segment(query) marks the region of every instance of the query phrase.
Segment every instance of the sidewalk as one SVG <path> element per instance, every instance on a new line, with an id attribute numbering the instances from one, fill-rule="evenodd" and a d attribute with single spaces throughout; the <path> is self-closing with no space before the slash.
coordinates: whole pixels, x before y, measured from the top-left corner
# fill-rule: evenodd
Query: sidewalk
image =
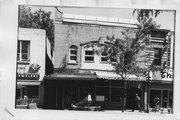
<path id="1" fill-rule="evenodd" d="M 114 111 L 116 110 L 100 111 L 82 111 L 64 110 L 31 110 L 25 109 L 27 110 L 22 110 L 18 109 L 13 112 L 11 118 L 14 120 L 176 120 L 175 116 L 172 114 L 162 114 L 150 112 L 151 113 L 142 113 L 137 111 L 133 112 L 127 111 L 123 112 L 119 110 Z M 8 114 L 7 112 L 6 114 Z"/>

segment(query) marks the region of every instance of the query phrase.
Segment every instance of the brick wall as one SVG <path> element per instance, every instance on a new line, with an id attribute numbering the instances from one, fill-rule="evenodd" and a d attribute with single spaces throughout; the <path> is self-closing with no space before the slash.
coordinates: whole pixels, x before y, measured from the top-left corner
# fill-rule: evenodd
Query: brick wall
<path id="1" fill-rule="evenodd" d="M 58 68 L 63 60 L 63 59 L 67 54 L 66 59 L 67 57 L 66 61 L 68 62 L 68 48 L 72 45 L 76 45 L 78 48 L 78 64 L 76 65 L 67 65 L 67 67 L 75 68 L 79 68 L 80 66 L 81 53 L 81 49 L 80 45 L 81 43 L 85 43 L 91 41 L 96 41 L 101 37 L 106 40 L 106 36 L 110 36 L 115 35 L 115 37 L 121 38 L 123 37 L 121 33 L 125 28 L 121 27 L 102 26 L 96 25 L 81 24 L 69 23 L 55 23 L 55 48 L 54 67 L 57 68 Z"/>

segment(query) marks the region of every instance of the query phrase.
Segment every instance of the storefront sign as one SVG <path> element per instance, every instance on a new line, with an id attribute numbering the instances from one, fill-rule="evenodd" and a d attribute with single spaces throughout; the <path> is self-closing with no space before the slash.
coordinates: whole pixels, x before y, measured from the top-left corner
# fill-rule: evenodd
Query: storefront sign
<path id="1" fill-rule="evenodd" d="M 27 64 L 18 64 L 17 73 L 17 79 L 21 79 L 25 80 L 23 79 L 28 80 L 38 80 L 40 78 L 40 74 L 38 72 L 40 68 L 40 65 L 38 64 L 29 64 L 31 65 Z"/>
<path id="2" fill-rule="evenodd" d="M 21 79 L 25 80 L 23 79 L 28 80 L 38 80 L 40 76 L 39 74 L 35 74 L 31 73 L 33 74 L 29 73 L 26 73 L 22 74 L 17 74 L 17 79 Z"/>
<path id="3" fill-rule="evenodd" d="M 152 79 L 150 80 L 159 80 L 168 81 L 172 81 L 173 77 L 173 73 L 172 69 L 166 69 L 163 71 L 158 71 L 152 72 L 151 77 Z"/>

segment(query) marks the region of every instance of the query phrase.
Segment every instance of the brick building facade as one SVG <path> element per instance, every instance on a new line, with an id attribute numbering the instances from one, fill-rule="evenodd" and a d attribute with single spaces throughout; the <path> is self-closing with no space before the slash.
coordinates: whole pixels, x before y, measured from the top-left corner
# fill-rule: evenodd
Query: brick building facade
<path id="1" fill-rule="evenodd" d="M 55 9 L 55 44 L 54 67 L 54 73 L 50 75 L 45 77 L 44 82 L 44 87 L 45 91 L 44 98 L 44 108 L 49 109 L 69 109 L 72 103 L 74 104 L 82 100 L 86 96 L 90 93 L 92 97 L 94 105 L 100 105 L 104 109 L 122 109 L 122 102 L 124 86 L 124 82 L 119 75 L 115 73 L 112 65 L 105 60 L 105 56 L 96 54 L 93 53 L 93 48 L 87 48 L 88 44 L 101 40 L 105 41 L 107 36 L 114 36 L 121 39 L 123 36 L 121 33 L 127 28 L 132 28 L 136 32 L 138 23 L 136 20 L 117 18 L 112 18 L 92 16 L 80 15 L 76 15 L 60 13 Z M 132 97 L 135 93 L 139 94 L 142 100 L 142 105 L 147 105 L 147 99 L 146 78 L 142 76 L 130 75 L 127 81 L 127 91 L 126 109 L 132 109 Z M 155 33 L 160 33 L 165 34 L 162 39 L 164 40 L 169 30 L 160 30 Z M 166 86 L 172 90 L 171 86 L 172 84 L 171 82 Z M 157 85 L 153 82 L 150 88 Z M 148 62 L 152 63 L 154 57 Z M 132 38 L 136 36 L 132 34 Z M 159 38 L 163 37 L 160 34 Z M 159 43 L 158 41 L 153 43 Z M 153 53 L 154 55 L 157 53 Z"/>

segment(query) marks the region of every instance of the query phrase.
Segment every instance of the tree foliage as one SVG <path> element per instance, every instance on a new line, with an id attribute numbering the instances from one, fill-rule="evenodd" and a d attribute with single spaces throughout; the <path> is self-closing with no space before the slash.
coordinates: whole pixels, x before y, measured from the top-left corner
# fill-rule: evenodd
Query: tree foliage
<path id="1" fill-rule="evenodd" d="M 100 53 L 105 52 L 109 60 L 110 64 L 114 66 L 116 73 L 119 74 L 124 82 L 124 89 L 123 110 L 121 111 L 124 111 L 125 104 L 126 98 L 126 80 L 128 79 L 129 75 L 133 74 L 137 75 L 138 78 L 139 74 L 141 76 L 146 74 L 143 73 L 147 71 L 147 69 L 145 68 L 141 68 L 142 67 L 138 65 L 138 62 L 145 62 L 146 61 L 146 57 L 145 57 L 140 61 L 139 61 L 138 54 L 142 51 L 148 46 L 151 46 L 150 35 L 152 30 L 155 29 L 159 28 L 160 26 L 155 23 L 152 18 L 144 17 L 139 21 L 139 25 L 136 26 L 138 27 L 137 29 L 131 28 L 127 28 L 119 34 L 122 34 L 123 38 L 116 38 L 116 36 L 114 35 L 110 36 L 106 36 L 106 40 L 102 41 L 101 37 L 99 38 L 97 43 L 92 43 L 94 44 L 89 45 L 89 47 L 93 47 L 96 53 Z M 116 59 L 116 62 L 111 62 L 111 59 Z M 140 73 L 140 69 L 142 70 L 142 73 Z M 143 53 L 142 56 L 144 55 Z"/>
<path id="2" fill-rule="evenodd" d="M 163 10 L 159 10 L 147 9 L 134 9 L 133 13 L 134 14 L 132 15 L 137 14 L 137 19 L 139 22 L 143 20 L 144 18 L 148 19 L 153 17 L 157 17 L 159 14 L 163 12 Z"/>
<path id="3" fill-rule="evenodd" d="M 137 20 L 140 22 L 144 20 L 145 19 L 153 21 L 154 20 L 152 19 L 157 17 L 164 12 L 170 12 L 167 10 L 162 10 L 146 9 L 134 9 L 133 14 L 133 15 L 137 14 Z M 162 59 L 163 56 L 166 51 L 170 46 L 169 47 L 171 40 L 171 38 L 172 34 L 170 34 L 172 33 L 168 34 L 167 39 L 165 39 L 163 45 L 160 58 Z M 163 68 L 168 68 L 167 64 L 168 60 L 166 61 L 160 66 L 154 66 L 154 60 L 151 65 L 150 67 L 149 65 L 149 68 L 151 71 L 155 71 L 165 69 Z M 160 28 L 160 25 L 155 25 L 156 27 L 157 28 L 153 28 L 153 26 L 147 24 L 147 26 L 151 27 L 151 30 L 155 29 Z"/>
<path id="4" fill-rule="evenodd" d="M 19 15 L 19 27 L 25 28 L 29 28 L 42 29 L 46 30 L 46 34 L 48 38 L 49 39 L 52 46 L 53 48 L 54 44 L 54 28 L 53 19 L 51 17 L 51 13 L 50 11 L 48 12 L 41 9 L 33 11 L 32 11 L 30 7 L 22 6 L 20 6 Z"/>

